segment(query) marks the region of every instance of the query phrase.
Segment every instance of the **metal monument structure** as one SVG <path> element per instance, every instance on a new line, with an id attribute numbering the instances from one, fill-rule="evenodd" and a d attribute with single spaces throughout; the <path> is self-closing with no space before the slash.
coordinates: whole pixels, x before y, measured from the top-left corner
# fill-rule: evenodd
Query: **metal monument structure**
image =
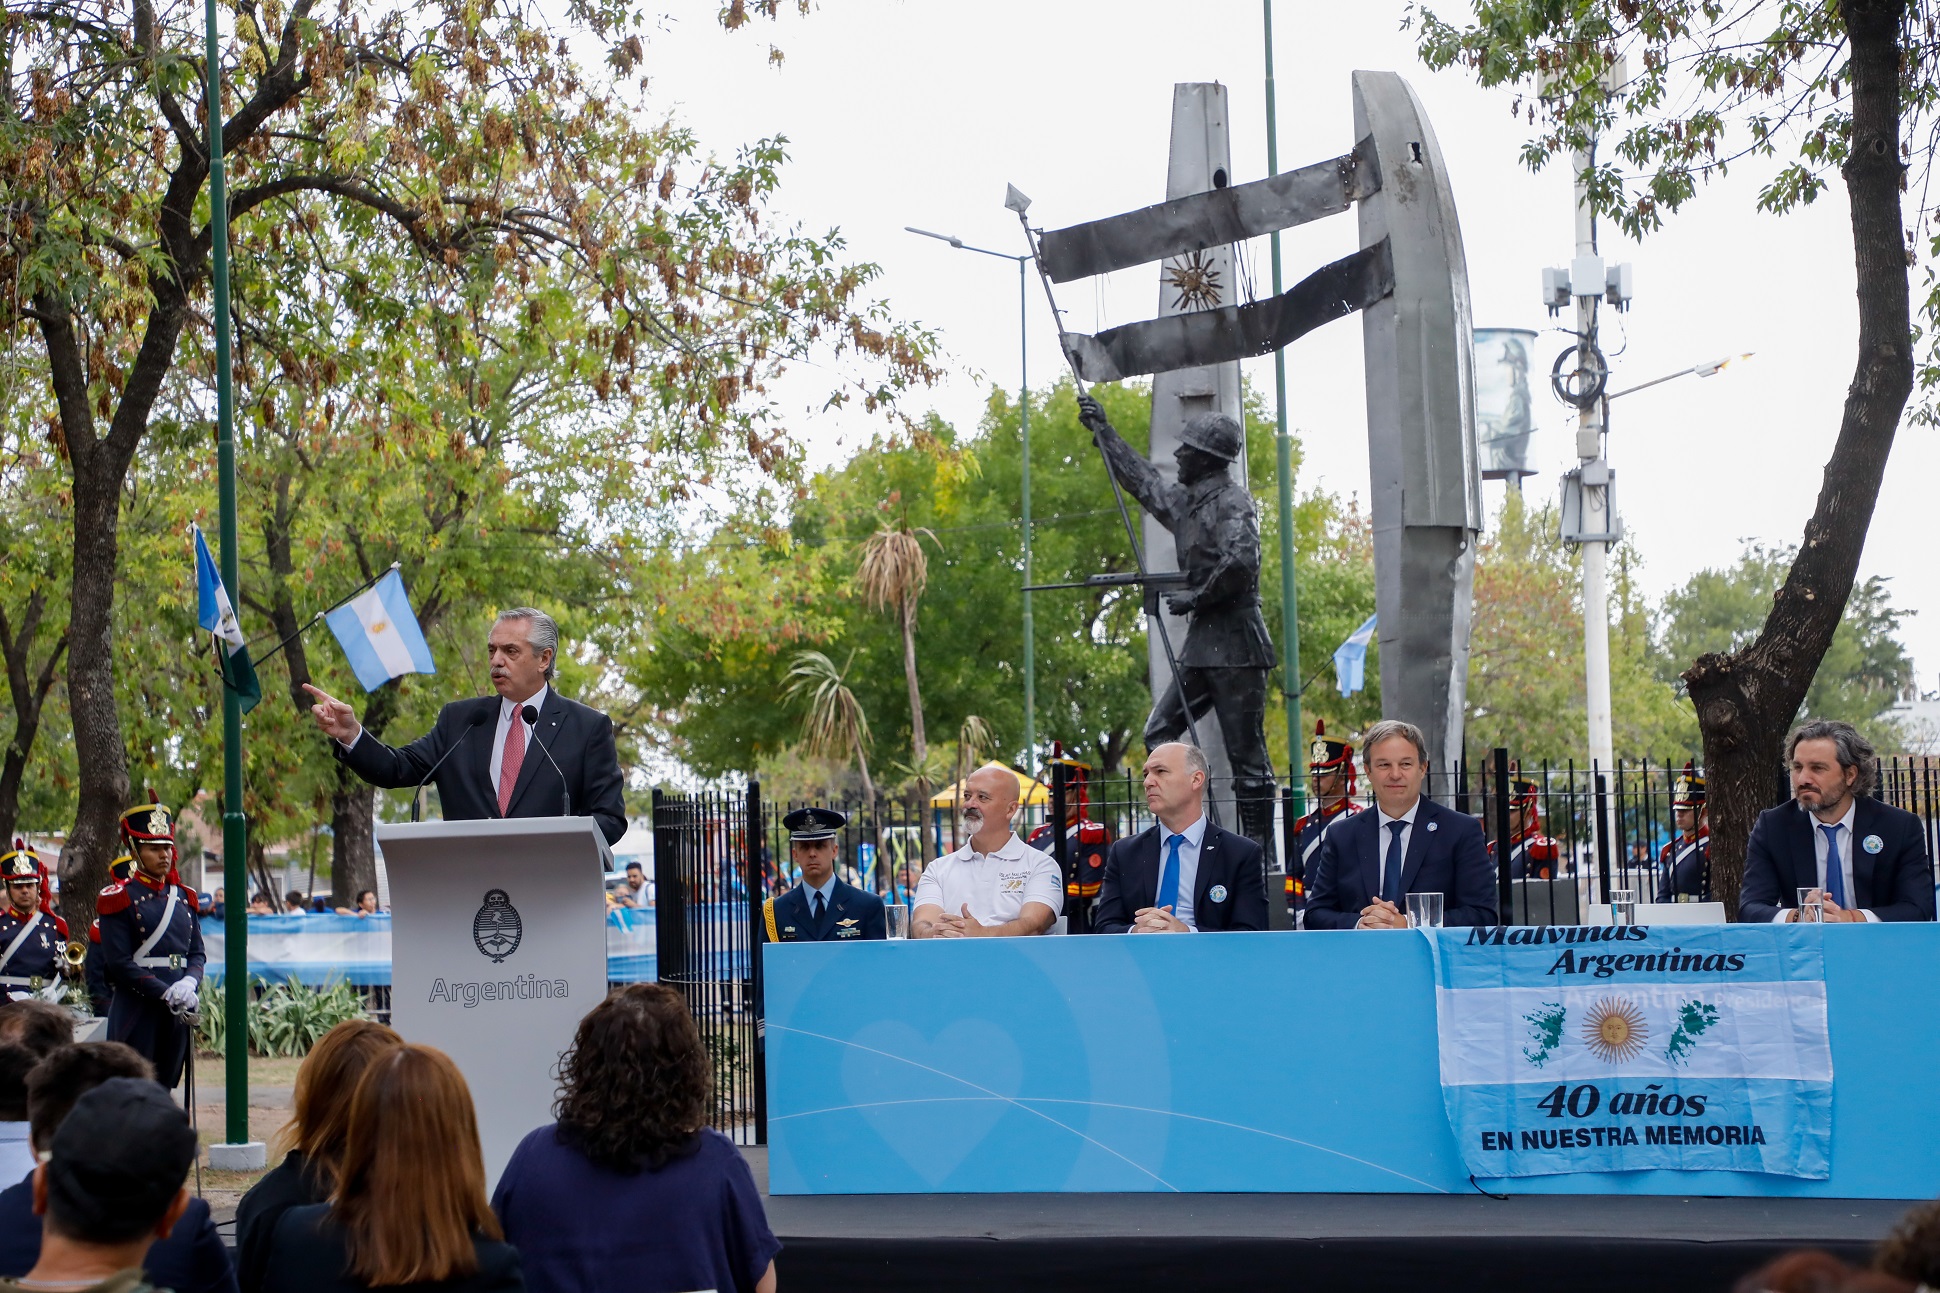
<path id="1" fill-rule="evenodd" d="M 1034 248 L 1047 285 L 1162 261 L 1160 316 L 1088 336 L 1060 329 L 1061 343 L 1079 384 L 1153 375 L 1152 460 L 1164 472 L 1188 420 L 1219 411 L 1239 419 L 1238 360 L 1273 353 L 1321 325 L 1356 311 L 1362 312 L 1384 714 L 1420 725 L 1438 770 L 1461 760 L 1476 538 L 1481 528 L 1481 479 L 1475 427 L 1474 356 L 1466 266 L 1452 193 L 1436 138 L 1412 89 L 1393 72 L 1356 71 L 1351 77 L 1357 145 L 1342 156 L 1242 185 L 1231 184 L 1224 88 L 1213 83 L 1175 86 L 1167 201 L 1141 210 L 1035 235 Z M 1234 243 L 1348 211 L 1357 210 L 1361 248 L 1265 300 L 1233 301 Z M 1143 582 L 1156 650 L 1152 670 L 1155 697 L 1177 684 L 1176 628 L 1166 623 L 1157 586 L 1176 586 L 1170 536 L 1147 518 L 1140 571 L 1121 580 Z M 1227 740 L 1216 745 L 1201 722 L 1201 744 L 1220 756 Z M 1013 190 L 1010 205 L 1021 214 L 1027 200 Z M 1232 775 L 1221 756 L 1214 775 Z"/>

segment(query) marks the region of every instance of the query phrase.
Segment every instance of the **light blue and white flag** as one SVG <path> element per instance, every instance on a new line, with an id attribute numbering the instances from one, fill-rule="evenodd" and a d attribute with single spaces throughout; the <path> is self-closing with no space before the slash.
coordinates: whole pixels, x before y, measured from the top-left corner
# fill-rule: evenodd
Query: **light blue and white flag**
<path id="1" fill-rule="evenodd" d="M 394 569 L 385 574 L 375 585 L 324 616 L 341 646 L 360 684 L 368 692 L 406 673 L 436 673 L 431 651 L 411 607 L 399 572 Z"/>
<path id="2" fill-rule="evenodd" d="M 1333 657 L 1336 670 L 1339 693 L 1344 696 L 1361 690 L 1364 685 L 1364 672 L 1367 650 L 1377 628 L 1377 614 L 1372 614 L 1335 651 Z"/>
<path id="3" fill-rule="evenodd" d="M 212 633 L 220 672 L 224 685 L 239 696 L 243 713 L 248 713 L 261 699 L 261 687 L 230 597 L 200 527 L 192 525 L 197 587 L 197 611 L 199 627 Z"/>
<path id="4" fill-rule="evenodd" d="M 1484 928 L 1429 930 L 1436 969 L 1441 1074 L 1446 1108 L 1464 1163 L 1477 1178 L 1655 1169 L 1743 1171 L 1819 1179 L 1830 1175 L 1832 1081 L 1821 929 L 1810 925 Z"/>

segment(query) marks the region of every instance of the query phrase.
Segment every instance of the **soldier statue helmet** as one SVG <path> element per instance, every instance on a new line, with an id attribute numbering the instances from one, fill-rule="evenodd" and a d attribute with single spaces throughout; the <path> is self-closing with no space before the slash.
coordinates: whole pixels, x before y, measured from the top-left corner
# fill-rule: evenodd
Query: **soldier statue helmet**
<path id="1" fill-rule="evenodd" d="M 1181 444 L 1212 456 L 1226 463 L 1236 462 L 1241 455 L 1242 433 L 1238 422 L 1230 416 L 1222 413 L 1203 413 L 1190 418 L 1180 434 Z"/>

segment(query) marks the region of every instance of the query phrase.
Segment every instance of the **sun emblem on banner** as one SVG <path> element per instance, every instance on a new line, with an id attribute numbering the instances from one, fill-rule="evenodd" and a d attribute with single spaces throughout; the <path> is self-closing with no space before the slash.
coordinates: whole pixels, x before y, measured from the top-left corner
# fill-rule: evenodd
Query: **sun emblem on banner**
<path id="1" fill-rule="evenodd" d="M 1221 275 L 1216 262 L 1204 251 L 1192 251 L 1179 263 L 1165 266 L 1163 273 L 1168 283 L 1177 293 L 1173 306 L 1175 310 L 1190 311 L 1214 308 L 1220 304 L 1222 295 Z"/>
<path id="2" fill-rule="evenodd" d="M 1635 1004 L 1619 998 L 1605 998 L 1591 1008 L 1582 1026 L 1582 1035 L 1587 1046 L 1598 1059 L 1608 1063 L 1626 1063 L 1640 1054 L 1648 1040 L 1649 1032 L 1645 1017 Z"/>

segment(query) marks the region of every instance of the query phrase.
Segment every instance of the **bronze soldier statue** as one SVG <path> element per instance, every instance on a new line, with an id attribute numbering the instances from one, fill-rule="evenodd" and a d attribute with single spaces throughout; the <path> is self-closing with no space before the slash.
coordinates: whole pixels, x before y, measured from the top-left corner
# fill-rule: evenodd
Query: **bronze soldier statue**
<path id="1" fill-rule="evenodd" d="M 1241 832 L 1273 853 L 1272 823 L 1277 786 L 1265 739 L 1264 720 L 1268 672 L 1275 662 L 1274 649 L 1259 607 L 1260 537 L 1256 509 L 1251 494 L 1229 470 L 1242 451 L 1242 429 L 1230 415 L 1203 413 L 1187 421 L 1176 452 L 1177 484 L 1168 484 L 1151 462 L 1129 447 L 1112 427 L 1099 404 L 1087 395 L 1079 399 L 1081 423 L 1091 432 L 1117 479 L 1173 537 L 1185 586 L 1165 596 L 1171 611 L 1190 618 L 1185 642 L 1177 654 L 1178 678 L 1167 685 L 1148 718 L 1144 734 L 1147 747 L 1188 739 L 1188 706 L 1195 721 L 1210 711 L 1217 717 L 1239 805 Z"/>

